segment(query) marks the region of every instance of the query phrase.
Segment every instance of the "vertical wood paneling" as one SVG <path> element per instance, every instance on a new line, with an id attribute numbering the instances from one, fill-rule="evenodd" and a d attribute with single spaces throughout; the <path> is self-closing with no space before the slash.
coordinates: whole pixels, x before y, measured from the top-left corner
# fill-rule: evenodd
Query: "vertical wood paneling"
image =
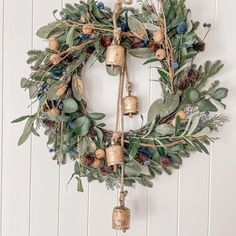
<path id="1" fill-rule="evenodd" d="M 4 1 L 1 1 L 0 8 L 0 17 L 1 15 L 0 22 L 0 89 L 1 93 L 0 98 L 0 138 L 0 234 L 2 234 L 2 167 L 3 155 L 2 151 L 3 137 L 3 62 L 4 56 L 3 51 L 3 44 L 4 26 Z"/>
<path id="2" fill-rule="evenodd" d="M 208 232 L 208 221 L 209 195 L 209 190 L 210 178 L 209 171 L 211 167 L 210 156 L 205 154 L 195 153 L 187 160 L 185 158 L 182 168 L 180 169 L 179 188 L 179 220 L 178 218 L 179 226 L 179 230 L 178 235 L 185 236 L 189 235 L 198 236 L 207 236 Z M 214 18 L 215 0 L 203 1 L 205 0 L 199 0 L 198 2 L 194 1 L 187 1 L 187 4 L 190 9 L 192 9 L 192 15 L 193 19 L 199 20 L 202 24 L 205 22 L 211 23 L 214 29 L 215 25 Z M 214 54 L 216 54 L 216 51 L 211 50 L 212 48 L 208 46 L 211 45 L 214 39 L 214 32 L 211 31 L 209 36 L 207 37 L 207 49 L 204 53 L 202 53 L 196 58 L 196 62 L 200 64 L 204 63 L 207 60 L 214 60 Z M 203 38 L 205 31 L 201 25 L 199 33 Z M 210 152 L 210 146 L 209 149 Z"/>
<path id="3" fill-rule="evenodd" d="M 10 124 L 10 121 L 23 114 L 31 112 L 26 109 L 29 102 L 27 98 L 27 94 L 19 87 L 21 76 L 29 72 L 28 66 L 26 64 L 26 52 L 31 46 L 31 14 L 32 0 L 27 0 L 23 2 L 17 1 L 14 2 L 10 1 L 4 1 L 4 29 L 3 48 L 4 52 L 3 71 L 3 75 L 2 82 L 4 87 L 2 96 L 3 100 L 3 110 L 2 114 L 3 118 L 2 155 L 3 160 L 2 173 L 2 235 L 28 235 L 29 221 L 29 193 L 29 177 L 30 151 L 29 140 L 23 147 L 15 147 L 22 131 L 23 125 L 14 125 Z"/>
<path id="4" fill-rule="evenodd" d="M 46 146 L 46 138 L 41 129 L 41 138 L 33 137 L 32 156 L 31 190 L 31 210 L 30 208 L 31 216 L 30 235 L 35 236 L 44 235 L 48 235 L 57 236 L 59 233 L 59 217 L 60 209 L 59 205 L 60 195 L 59 193 L 60 189 L 60 171 L 55 161 L 52 160 L 52 154 L 49 154 L 48 150 Z M 36 48 L 44 48 L 46 45 L 46 41 L 44 45 L 42 38 L 41 40 L 34 35 L 40 26 L 45 25 L 49 22 L 54 20 L 51 12 L 55 9 L 61 9 L 62 4 L 62 0 L 52 0 L 50 1 L 42 0 L 40 1 L 34 1 L 33 12 L 34 10 L 33 27 L 33 32 L 34 36 L 33 47 Z"/>
<path id="5" fill-rule="evenodd" d="M 0 109 L 1 113 L 0 122 L 0 148 L 1 152 L 0 171 L 1 193 L 0 202 L 0 231 L 2 236 L 39 236 L 43 235 L 60 236 L 95 236 L 99 235 L 110 236 L 122 236 L 122 232 L 117 232 L 111 229 L 111 220 L 112 210 L 117 204 L 117 191 L 107 190 L 105 185 L 84 182 L 85 193 L 77 193 L 75 179 L 66 187 L 68 181 L 73 171 L 73 163 L 68 160 L 68 164 L 60 168 L 51 160 L 52 156 L 48 152 L 46 145 L 46 139 L 42 130 L 40 139 L 33 137 L 32 153 L 29 140 L 24 146 L 15 147 L 24 124 L 11 125 L 10 121 L 22 114 L 29 113 L 27 95 L 19 86 L 20 77 L 29 74 L 29 68 L 26 62 L 26 52 L 32 47 L 32 36 L 34 48 L 44 48 L 47 43 L 33 35 L 39 27 L 53 20 L 52 13 L 53 9 L 60 9 L 62 4 L 75 2 L 71 0 L 57 0 L 45 1 L 27 0 L 23 1 L 11 0 L 2 0 L 0 7 Z M 128 189 L 127 206 L 131 209 L 132 217 L 131 229 L 125 234 L 129 236 L 152 236 L 156 235 L 167 236 L 220 236 L 224 235 L 231 236 L 236 235 L 236 227 L 234 223 L 236 216 L 236 193 L 233 183 L 235 172 L 236 161 L 233 149 L 236 137 L 232 129 L 236 123 L 235 93 L 236 85 L 234 78 L 236 74 L 234 55 L 236 51 L 235 41 L 236 33 L 229 23 L 236 19 L 234 12 L 235 3 L 231 0 L 226 3 L 222 0 L 187 0 L 187 4 L 192 10 L 194 18 L 203 22 L 212 23 L 213 27 L 207 39 L 207 50 L 196 59 L 201 63 L 206 60 L 222 58 L 225 63 L 225 69 L 217 77 L 226 86 L 232 89 L 227 102 L 229 108 L 227 112 L 231 120 L 218 135 L 223 138 L 210 148 L 210 157 L 202 154 L 194 154 L 189 160 L 185 160 L 180 171 L 174 171 L 172 176 L 163 175 L 154 180 L 154 189 L 147 189 L 139 185 L 134 189 Z M 85 88 L 85 95 L 91 110 L 103 112 L 107 115 L 105 120 L 108 129 L 114 129 L 114 117 L 116 110 L 118 79 L 107 75 L 104 66 L 98 63 L 91 67 L 92 59 L 84 69 L 83 76 Z M 160 84 L 149 80 L 158 79 L 157 70 L 142 66 L 142 60 L 128 57 L 130 77 L 134 85 L 135 94 L 140 98 L 140 112 L 146 117 L 147 109 L 150 103 L 161 96 Z M 125 118 L 126 130 L 140 128 L 141 121 L 140 116 L 131 119 Z M 102 1 L 112 7 L 115 1 Z M 200 31 L 200 35 L 204 35 L 204 31 Z"/>
<path id="6" fill-rule="evenodd" d="M 234 9 L 235 5 L 234 1 L 230 0 L 226 2 L 222 0 L 216 0 L 216 15 L 215 40 L 213 46 L 216 51 L 216 57 L 222 59 L 223 59 L 225 66 L 222 71 L 217 77 L 217 79 L 221 80 L 222 84 L 230 88 L 229 96 L 226 102 L 228 108 L 227 113 L 231 121 L 220 131 L 219 136 L 223 138 L 219 140 L 213 145 L 212 152 L 212 187 L 211 210 L 210 208 L 211 218 L 209 232 L 211 236 L 219 236 L 223 235 L 232 236 L 236 235 L 236 227 L 235 223 L 236 215 L 236 206 L 235 201 L 236 197 L 235 182 L 234 184 L 235 176 L 235 169 L 236 163 L 235 152 L 236 136 L 235 132 L 236 118 L 236 108 L 235 104 L 236 98 L 236 85 L 235 81 L 236 73 L 235 60 L 236 46 L 235 42 L 236 32 L 231 23 L 236 21 L 236 17 Z"/>

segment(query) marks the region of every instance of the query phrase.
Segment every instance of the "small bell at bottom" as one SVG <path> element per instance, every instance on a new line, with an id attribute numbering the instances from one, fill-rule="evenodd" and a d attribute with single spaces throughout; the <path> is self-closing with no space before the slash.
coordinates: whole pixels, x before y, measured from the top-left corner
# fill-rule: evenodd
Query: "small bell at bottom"
<path id="1" fill-rule="evenodd" d="M 128 96 L 123 98 L 123 107 L 124 115 L 128 115 L 129 117 L 133 117 L 132 116 L 137 114 L 138 112 L 138 98 L 135 96 Z"/>
<path id="2" fill-rule="evenodd" d="M 122 230 L 124 232 L 130 228 L 130 209 L 127 208 L 123 206 L 118 206 L 113 209 L 112 224 L 112 228 L 118 230 Z"/>

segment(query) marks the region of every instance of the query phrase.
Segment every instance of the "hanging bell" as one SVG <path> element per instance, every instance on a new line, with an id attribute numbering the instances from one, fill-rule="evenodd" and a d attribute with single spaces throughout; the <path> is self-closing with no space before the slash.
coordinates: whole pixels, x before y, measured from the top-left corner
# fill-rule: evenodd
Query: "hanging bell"
<path id="1" fill-rule="evenodd" d="M 106 65 L 110 67 L 123 67 L 125 63 L 125 50 L 122 46 L 118 45 L 111 45 L 107 48 L 106 55 Z"/>
<path id="2" fill-rule="evenodd" d="M 130 95 L 128 96 L 123 98 L 123 109 L 124 115 L 128 115 L 131 119 L 132 117 L 132 116 L 137 114 L 138 112 L 138 98 L 136 96 L 132 96 Z"/>
<path id="3" fill-rule="evenodd" d="M 112 228 L 118 230 L 122 230 L 124 232 L 130 228 L 130 209 L 127 208 L 123 206 L 118 206 L 113 209 L 112 222 Z"/>
<path id="4" fill-rule="evenodd" d="M 106 148 L 106 157 L 108 165 L 109 166 L 113 166 L 114 172 L 118 171 L 117 170 L 117 165 L 121 165 L 124 164 L 124 152 L 122 146 L 118 145 L 111 145 L 110 147 Z"/>

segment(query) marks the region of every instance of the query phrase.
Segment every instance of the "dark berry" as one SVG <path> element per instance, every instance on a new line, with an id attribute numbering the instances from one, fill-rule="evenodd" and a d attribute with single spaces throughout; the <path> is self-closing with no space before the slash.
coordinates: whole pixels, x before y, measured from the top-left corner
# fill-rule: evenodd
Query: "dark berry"
<path id="1" fill-rule="evenodd" d="M 207 116 L 211 113 L 208 111 L 206 111 L 205 114 Z"/>
<path id="2" fill-rule="evenodd" d="M 50 148 L 49 151 L 51 153 L 55 151 L 53 148 Z"/>
<path id="3" fill-rule="evenodd" d="M 82 164 L 85 166 L 90 167 L 94 161 L 95 159 L 94 155 L 90 154 L 86 153 L 88 154 L 84 154 L 84 156 L 82 158 Z"/>
<path id="4" fill-rule="evenodd" d="M 107 48 L 109 45 L 110 47 L 110 45 L 112 42 L 111 38 L 108 37 L 104 35 L 103 37 L 102 35 L 100 41 L 102 46 L 105 48 Z"/>
<path id="5" fill-rule="evenodd" d="M 184 34 L 187 30 L 187 23 L 184 21 L 180 23 L 177 27 L 177 33 L 180 34 Z"/>
<path id="6" fill-rule="evenodd" d="M 153 42 L 149 45 L 150 52 L 151 51 L 156 52 L 160 47 L 157 43 Z"/>
<path id="7" fill-rule="evenodd" d="M 194 44 L 193 45 L 192 47 L 195 51 L 199 52 L 203 52 L 205 49 L 205 43 L 203 42 L 198 42 Z"/>
<path id="8" fill-rule="evenodd" d="M 142 41 L 140 47 L 143 48 L 147 47 L 148 43 L 148 41 Z"/>
<path id="9" fill-rule="evenodd" d="M 171 164 L 172 162 L 170 158 L 166 157 L 162 157 L 161 156 L 160 161 L 161 166 L 165 167 Z"/>
<path id="10" fill-rule="evenodd" d="M 99 9 L 104 9 L 105 7 L 105 6 L 103 2 L 99 2 L 98 1 L 97 6 Z"/>
<path id="11" fill-rule="evenodd" d="M 129 29 L 129 27 L 127 23 L 122 23 L 120 26 L 122 31 L 125 32 L 127 32 Z"/>
<path id="12" fill-rule="evenodd" d="M 141 149 L 140 147 L 138 151 L 140 151 L 138 152 L 143 154 L 146 155 L 147 158 L 152 159 L 152 154 L 149 150 L 148 148 L 142 147 Z"/>
<path id="13" fill-rule="evenodd" d="M 91 46 L 86 48 L 86 53 L 91 54 L 94 52 L 95 48 Z"/>
<path id="14" fill-rule="evenodd" d="M 111 174 L 113 172 L 113 168 L 110 166 L 104 166 L 100 168 L 101 172 L 104 174 Z"/>
<path id="15" fill-rule="evenodd" d="M 89 35 L 83 34 L 82 34 L 78 37 L 82 40 L 88 40 L 89 39 Z"/>
<path id="16" fill-rule="evenodd" d="M 135 160 L 138 161 L 141 165 L 145 165 L 146 166 L 150 164 L 150 159 L 143 153 L 140 152 L 136 155 Z"/>

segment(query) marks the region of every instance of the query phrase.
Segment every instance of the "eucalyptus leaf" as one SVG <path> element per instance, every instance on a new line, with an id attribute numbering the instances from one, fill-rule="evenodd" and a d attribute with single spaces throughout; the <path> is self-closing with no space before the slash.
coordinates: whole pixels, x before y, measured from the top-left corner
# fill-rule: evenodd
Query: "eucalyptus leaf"
<path id="1" fill-rule="evenodd" d="M 189 87 L 185 92 L 185 96 L 188 102 L 193 103 L 195 103 L 199 101 L 201 95 L 198 89 L 197 89 L 193 87 Z"/>
<path id="2" fill-rule="evenodd" d="M 73 45 L 73 37 L 75 29 L 75 27 L 71 27 L 67 34 L 66 39 L 66 44 L 70 47 L 74 46 Z"/>
<path id="3" fill-rule="evenodd" d="M 208 99 L 203 99 L 198 102 L 198 107 L 200 112 L 205 112 L 209 111 L 210 112 L 214 112 L 218 111 L 217 107 Z"/>
<path id="4" fill-rule="evenodd" d="M 193 134 L 197 127 L 199 123 L 200 119 L 200 117 L 195 117 L 192 121 L 192 123 L 189 129 L 187 136 L 191 136 Z"/>
<path id="5" fill-rule="evenodd" d="M 148 39 L 148 35 L 146 30 L 145 27 L 142 22 L 137 19 L 133 17 L 129 17 L 128 22 L 129 27 L 132 33 L 139 38 L 143 40 L 144 40 Z"/>
<path id="6" fill-rule="evenodd" d="M 76 101 L 72 98 L 69 98 L 63 101 L 63 111 L 66 113 L 72 113 L 78 110 L 78 105 Z"/>
<path id="7" fill-rule="evenodd" d="M 83 185 L 82 184 L 81 177 L 80 179 L 77 175 L 76 177 L 77 183 L 77 191 L 80 192 L 84 192 Z"/>
<path id="8" fill-rule="evenodd" d="M 205 127 L 205 128 L 201 130 L 201 131 L 197 133 L 192 135 L 192 137 L 197 138 L 203 136 L 205 136 L 209 135 L 211 131 L 209 127 Z"/>
<path id="9" fill-rule="evenodd" d="M 148 112 L 148 116 L 147 121 L 149 123 L 151 123 L 155 116 L 158 115 L 159 115 L 162 110 L 163 100 L 161 99 L 157 99 L 159 100 L 154 101 L 150 107 Z"/>
<path id="10" fill-rule="evenodd" d="M 156 24 L 148 23 L 143 23 L 144 27 L 148 30 L 153 31 L 161 31 L 161 30 L 160 26 L 154 25 Z"/>
<path id="11" fill-rule="evenodd" d="M 228 94 L 228 89 L 224 88 L 219 88 L 217 89 L 212 93 L 212 97 L 217 100 L 220 100 L 226 98 Z"/>
<path id="12" fill-rule="evenodd" d="M 156 55 L 154 53 L 147 48 L 134 48 L 136 49 L 132 49 L 128 50 L 128 53 L 132 56 L 139 58 L 146 59 L 152 58 Z"/>
<path id="13" fill-rule="evenodd" d="M 101 119 L 105 118 L 105 114 L 101 113 L 91 113 L 90 112 L 89 117 L 95 120 L 103 120 Z"/>
<path id="14" fill-rule="evenodd" d="M 133 160 L 129 162 L 125 165 L 125 175 L 129 177 L 136 177 L 140 176 L 140 175 L 142 171 L 141 165 L 135 160 Z"/>
<path id="15" fill-rule="evenodd" d="M 54 22 L 42 27 L 37 31 L 36 35 L 41 38 L 46 39 L 49 37 L 50 33 L 52 33 L 57 27 L 61 25 L 61 22 L 57 21 L 55 22 Z"/>
<path id="16" fill-rule="evenodd" d="M 72 91 L 75 98 L 79 101 L 81 100 L 81 95 L 82 95 L 84 90 L 83 83 L 81 79 L 78 75 L 73 75 L 72 78 Z"/>
<path id="17" fill-rule="evenodd" d="M 26 123 L 24 127 L 23 133 L 20 138 L 18 142 L 18 146 L 22 145 L 28 138 L 30 135 L 33 129 L 35 119 L 33 118 L 29 118 Z"/>
<path id="18" fill-rule="evenodd" d="M 106 70 L 109 75 L 114 76 L 118 76 L 119 75 L 121 71 L 120 67 L 112 67 L 114 68 L 107 66 L 106 65 Z"/>
<path id="19" fill-rule="evenodd" d="M 88 133 L 90 128 L 91 128 L 91 121 L 85 116 L 81 117 L 80 117 L 75 120 L 72 124 L 72 126 L 76 133 L 80 136 L 84 136 Z"/>
<path id="20" fill-rule="evenodd" d="M 156 130 L 161 136 L 165 136 L 174 134 L 175 132 L 175 128 L 170 124 L 162 124 L 158 126 L 155 128 L 155 132 Z"/>
<path id="21" fill-rule="evenodd" d="M 28 115 L 25 115 L 27 116 L 23 116 L 16 119 L 11 122 L 12 123 L 17 123 L 22 121 L 32 116 Z"/>

